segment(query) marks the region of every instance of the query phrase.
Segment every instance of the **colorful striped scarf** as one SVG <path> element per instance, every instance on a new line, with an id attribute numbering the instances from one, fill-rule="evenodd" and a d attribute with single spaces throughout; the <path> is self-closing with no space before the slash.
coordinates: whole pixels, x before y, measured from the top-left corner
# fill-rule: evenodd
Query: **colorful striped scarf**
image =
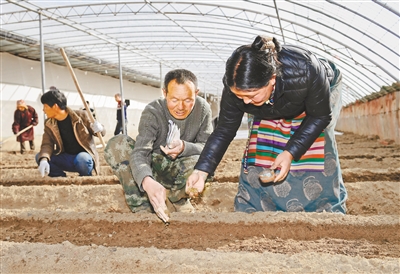
<path id="1" fill-rule="evenodd" d="M 290 138 L 299 127 L 305 116 L 305 113 L 302 114 L 293 119 L 289 120 L 282 119 L 276 120 L 254 120 L 250 132 L 250 137 L 243 161 L 243 164 L 265 167 L 269 168 L 273 163 L 278 155 L 284 150 L 286 144 Z M 292 161 L 290 171 L 324 171 L 324 149 L 325 141 L 324 132 L 322 132 L 305 154 L 301 157 L 299 161 Z"/>

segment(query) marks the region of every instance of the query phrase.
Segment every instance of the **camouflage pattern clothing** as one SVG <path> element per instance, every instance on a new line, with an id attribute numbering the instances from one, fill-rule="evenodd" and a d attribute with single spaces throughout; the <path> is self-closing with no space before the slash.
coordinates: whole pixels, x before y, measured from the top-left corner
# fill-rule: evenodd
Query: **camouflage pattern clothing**
<path id="1" fill-rule="evenodd" d="M 111 167 L 114 173 L 118 178 L 123 188 L 125 194 L 125 198 L 128 205 L 132 212 L 145 211 L 150 212 L 154 212 L 146 193 L 139 190 L 139 188 L 133 177 L 129 162 L 130 157 L 135 145 L 135 141 L 127 135 L 117 135 L 110 139 L 107 144 L 104 155 L 106 161 Z M 195 155 L 186 157 L 182 157 L 172 160 L 164 155 L 155 153 L 152 153 L 152 163 L 151 167 L 153 172 L 153 178 L 167 189 L 167 197 L 172 204 L 184 198 L 189 198 L 185 191 L 186 181 L 193 170 L 194 166 L 198 159 L 199 155 Z"/>

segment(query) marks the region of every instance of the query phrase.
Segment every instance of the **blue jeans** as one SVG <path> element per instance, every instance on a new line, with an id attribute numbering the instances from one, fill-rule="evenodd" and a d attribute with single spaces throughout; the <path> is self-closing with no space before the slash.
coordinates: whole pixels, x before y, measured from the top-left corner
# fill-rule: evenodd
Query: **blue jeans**
<path id="1" fill-rule="evenodd" d="M 66 177 L 66 173 L 63 171 L 74 172 L 78 172 L 80 176 L 92 176 L 92 172 L 94 165 L 94 161 L 92 157 L 86 152 L 81 152 L 73 156 L 72 154 L 62 153 L 58 155 L 52 155 L 49 163 L 50 165 L 50 170 L 49 177 Z M 36 154 L 35 159 L 39 166 L 39 154 Z"/>

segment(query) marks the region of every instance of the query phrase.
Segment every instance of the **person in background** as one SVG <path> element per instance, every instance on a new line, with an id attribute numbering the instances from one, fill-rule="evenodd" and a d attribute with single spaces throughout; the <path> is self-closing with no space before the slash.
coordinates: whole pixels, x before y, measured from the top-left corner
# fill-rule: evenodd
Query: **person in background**
<path id="1" fill-rule="evenodd" d="M 38 125 L 39 119 L 38 121 L 38 116 L 35 109 L 31 106 L 27 105 L 23 99 L 16 101 L 17 108 L 14 113 L 14 121 L 12 125 L 12 132 L 16 135 L 21 131 L 30 126 L 33 126 L 21 133 L 17 137 L 17 141 L 20 142 L 20 153 L 24 155 L 27 151 L 25 145 L 25 141 L 29 141 L 30 148 L 32 151 L 35 149 L 34 140 L 34 126 Z"/>
<path id="2" fill-rule="evenodd" d="M 227 61 L 223 80 L 224 86 L 221 102 L 218 125 L 208 140 L 195 167 L 194 173 L 188 178 L 187 188 L 195 187 L 200 193 L 204 189 L 204 178 L 215 170 L 240 126 L 244 113 L 248 114 L 250 127 L 248 140 L 243 157 L 238 189 L 234 204 L 235 211 L 247 212 L 264 211 L 285 211 L 332 212 L 345 213 L 347 194 L 342 177 L 334 133 L 335 126 L 341 107 L 342 74 L 332 62 L 318 58 L 308 50 L 298 46 L 286 45 L 282 46 L 274 37 L 257 36 L 252 45 L 245 45 L 236 49 Z"/>
<path id="3" fill-rule="evenodd" d="M 124 190 L 126 201 L 132 212 L 144 211 L 155 212 L 165 223 L 169 219 L 168 214 L 165 210 L 168 203 L 170 211 L 193 212 L 194 210 L 185 191 L 186 180 L 198 158 L 206 141 L 213 129 L 211 121 L 212 117 L 210 105 L 202 98 L 198 96 L 198 87 L 197 77 L 190 71 L 183 69 L 168 71 L 165 77 L 163 91 L 164 97 L 153 101 L 147 105 L 143 111 L 140 119 L 136 141 L 125 135 L 115 136 L 108 141 L 104 155 L 107 162 L 112 168 L 114 173 L 118 178 Z"/>
<path id="4" fill-rule="evenodd" d="M 38 170 L 43 178 L 46 174 L 52 177 L 66 177 L 65 171 L 70 172 L 77 172 L 81 176 L 92 176 L 93 169 L 98 175 L 100 166 L 99 157 L 94 140 L 94 136 L 100 131 L 103 137 L 106 133 L 103 125 L 97 121 L 91 123 L 86 111 L 80 110 L 75 111 L 67 107 L 67 97 L 55 87 L 51 87 L 49 91 L 45 93 L 41 96 L 41 101 L 43 105 L 43 110 L 47 117 L 44 124 L 44 131 L 40 151 L 36 156 L 36 161 L 39 166 Z"/>
<path id="5" fill-rule="evenodd" d="M 121 95 L 122 94 L 118 93 L 116 94 L 115 95 L 115 100 L 117 103 L 117 111 L 116 116 L 117 122 L 114 133 L 114 136 L 119 134 L 122 133 L 123 133 L 123 129 L 122 110 L 122 105 L 124 108 L 125 126 L 125 132 L 127 135 L 127 122 L 128 124 L 127 117 L 127 105 L 123 102 L 122 101 Z"/>

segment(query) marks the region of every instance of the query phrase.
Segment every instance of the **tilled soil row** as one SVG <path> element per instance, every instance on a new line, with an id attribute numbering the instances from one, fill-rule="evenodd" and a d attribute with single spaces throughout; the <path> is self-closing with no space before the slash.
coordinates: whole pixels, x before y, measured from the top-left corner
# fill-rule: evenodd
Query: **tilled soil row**
<path id="1" fill-rule="evenodd" d="M 6 187 L 0 186 L 2 209 L 7 210 L 47 210 L 50 212 L 59 211 L 84 212 L 108 212 L 129 213 L 130 211 L 126 204 L 122 186 L 117 184 L 111 185 L 89 185 L 15 186 Z M 353 215 L 371 216 L 372 215 L 400 215 L 400 205 L 398 202 L 400 189 L 398 184 L 391 182 L 379 182 L 363 182 L 347 184 L 347 189 L 349 198 L 347 202 L 348 214 Z M 201 199 L 192 202 L 197 212 L 233 212 L 233 208 L 234 198 L 237 192 L 238 183 L 212 183 L 206 189 Z"/>
<path id="2" fill-rule="evenodd" d="M 219 213 L 196 216 L 192 214 L 178 213 L 172 213 L 171 222 L 167 225 L 158 220 L 154 214 L 108 214 L 104 213 L 96 214 L 70 214 L 66 212 L 60 212 L 52 214 L 37 212 L 28 213 L 4 213 L 1 219 L 1 241 L 55 244 L 68 241 L 78 246 L 98 245 L 120 247 L 153 247 L 163 249 L 190 249 L 204 251 L 210 249 L 249 251 L 249 245 L 245 243 L 251 240 L 251 251 L 256 252 L 272 251 L 276 253 L 294 253 L 304 251 L 312 251 L 312 247 L 316 249 L 326 250 L 328 244 L 328 253 L 343 254 L 351 256 L 361 256 L 367 258 L 400 257 L 400 223 L 397 217 L 366 217 L 342 216 L 335 218 L 331 218 L 331 214 L 299 213 L 257 213 L 253 214 L 229 213 Z M 297 244 L 296 250 L 290 247 L 290 243 L 283 240 L 302 241 L 304 248 Z M 297 220 L 296 214 L 302 214 L 302 220 Z M 350 246 L 356 248 L 352 252 Z"/>
<path id="3" fill-rule="evenodd" d="M 210 249 L 206 251 L 197 251 L 190 249 L 171 249 L 109 247 L 101 245 L 76 246 L 67 241 L 61 244 L 23 243 L 15 243 L 2 241 L 0 245 L 0 250 L 2 262 L 2 269 L 4 273 L 205 273 L 209 274 L 256 273 L 365 273 L 399 273 L 399 266 L 398 259 L 390 257 L 369 259 L 358 256 L 353 257 L 339 254 L 322 253 L 317 249 L 313 251 L 305 251 L 293 254 L 265 252 L 230 252 Z"/>
<path id="4" fill-rule="evenodd" d="M 38 176 L 33 177 L 23 176 L 24 177 L 18 176 L 18 178 L 8 177 L 5 176 L 0 179 L 0 185 L 5 187 L 12 186 L 45 186 L 78 185 L 112 185 L 119 184 L 119 181 L 117 177 L 113 175 L 103 176 L 97 176 L 85 177 L 73 176 L 65 178 L 59 177 L 55 178 L 51 178 L 47 177 L 43 178 Z"/>
<path id="5" fill-rule="evenodd" d="M 47 177 L 43 178 L 36 174 L 37 171 L 33 169 L 23 169 L 10 168 L 1 170 L 0 185 L 5 186 L 20 185 L 18 186 L 29 185 L 91 185 L 114 184 L 119 184 L 117 177 L 112 174 L 111 168 L 103 168 L 102 176 L 84 177 L 80 177 L 76 175 L 71 175 L 66 178 L 51 178 Z M 343 169 L 342 172 L 344 182 L 349 183 L 371 181 L 387 181 L 400 182 L 400 168 L 376 169 L 367 169 L 353 168 L 351 169 Z M 221 183 L 230 182 L 238 182 L 239 174 L 220 173 L 213 177 L 213 181 Z"/>
<path id="6" fill-rule="evenodd" d="M 100 153 L 101 176 L 91 177 L 81 177 L 68 173 L 68 178 L 41 178 L 33 159 L 34 153 L 23 155 L 13 152 L 1 152 L 0 173 L 1 215 L 0 219 L 1 233 L 0 253 L 3 273 L 51 272 L 56 273 L 76 272 L 143 273 L 290 273 L 296 272 L 311 273 L 329 272 L 358 273 L 399 273 L 400 242 L 399 165 L 400 146 L 386 144 L 374 139 L 346 134 L 337 137 L 339 149 L 340 163 L 349 197 L 347 202 L 348 214 L 260 212 L 249 214 L 233 212 L 233 200 L 237 190 L 237 184 L 245 140 L 236 140 L 232 143 L 216 171 L 214 180 L 201 199 L 192 203 L 196 209 L 195 214 L 172 213 L 170 225 L 163 224 L 154 214 L 131 213 L 125 202 L 123 189 Z"/>

